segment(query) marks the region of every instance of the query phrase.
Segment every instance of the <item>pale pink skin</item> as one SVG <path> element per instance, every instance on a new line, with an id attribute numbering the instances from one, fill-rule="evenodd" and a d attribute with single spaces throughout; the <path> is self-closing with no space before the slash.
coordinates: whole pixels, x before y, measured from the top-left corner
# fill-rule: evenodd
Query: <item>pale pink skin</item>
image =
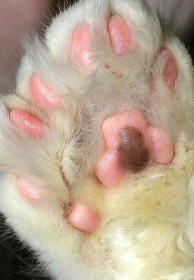
<path id="1" fill-rule="evenodd" d="M 165 66 L 164 73 L 164 79 L 167 86 L 170 90 L 173 90 L 175 88 L 176 82 L 178 75 L 178 67 L 175 59 L 173 55 L 169 50 L 166 49 L 162 51 L 163 55 L 167 56 L 166 57 L 167 62 Z"/>
<path id="2" fill-rule="evenodd" d="M 122 56 L 130 49 L 131 45 L 132 37 L 132 33 L 124 19 L 117 15 L 115 15 L 111 17 L 108 24 L 108 28 L 110 35 L 111 42 L 112 46 L 116 53 Z"/>
<path id="3" fill-rule="evenodd" d="M 45 129 L 45 124 L 44 122 L 28 112 L 23 110 L 12 110 L 10 113 L 10 120 L 14 123 L 17 128 L 22 130 L 26 132 L 26 133 L 34 138 L 39 138 L 44 135 Z"/>
<path id="4" fill-rule="evenodd" d="M 91 42 L 91 37 L 90 28 L 89 24 L 82 24 L 76 29 L 73 36 L 72 49 L 74 53 L 78 58 L 81 63 L 85 66 L 90 66 L 92 62 L 91 55 L 92 57 Z"/>
<path id="5" fill-rule="evenodd" d="M 99 212 L 94 211 L 91 207 L 81 202 L 77 202 L 73 207 L 71 212 L 69 216 L 68 217 L 68 222 L 75 228 L 80 231 L 87 233 L 92 233 L 96 231 L 99 228 L 100 224 L 100 217 L 98 213 Z"/>
<path id="6" fill-rule="evenodd" d="M 110 188 L 119 187 L 119 184 L 127 173 L 120 170 L 118 163 L 118 157 L 116 149 L 119 141 L 119 130 L 125 126 L 136 128 L 142 133 L 148 146 L 153 162 L 161 164 L 168 164 L 174 159 L 174 145 L 167 133 L 162 129 L 155 127 L 148 123 L 144 115 L 138 111 L 127 111 L 113 116 L 105 120 L 102 126 L 103 133 L 106 147 L 104 152 L 96 163 L 95 172 L 98 178 L 105 187 Z M 92 207 L 78 200 L 73 206 L 68 218 L 68 222 L 74 228 L 85 233 L 94 233 L 100 226 L 101 217 Z M 110 35 L 110 41 L 113 49 L 118 55 L 123 56 L 130 50 L 132 42 L 132 32 L 124 19 L 116 15 L 111 17 L 108 24 L 108 28 Z M 38 105 L 45 110 L 48 108 L 56 109 L 64 104 L 55 91 L 37 74 L 33 74 L 30 85 L 33 97 Z M 92 62 L 91 35 L 89 24 L 81 24 L 74 32 L 72 45 L 74 53 L 82 65 L 86 67 L 90 66 Z M 44 137 L 45 123 L 26 111 L 20 110 L 14 110 L 10 112 L 10 120 L 14 123 L 17 128 L 22 130 L 33 137 Z M 178 70 L 176 62 L 170 51 L 165 50 L 165 55 L 168 57 L 164 71 L 164 80 L 168 88 L 173 90 L 175 86 L 178 74 Z M 30 182 L 23 178 L 18 178 L 16 184 L 21 194 L 26 198 L 30 200 L 38 200 L 43 194 L 36 189 Z"/>
<path id="7" fill-rule="evenodd" d="M 35 187 L 31 182 L 27 180 L 22 177 L 18 177 L 16 180 L 16 185 L 21 194 L 28 200 L 37 201 L 41 198 L 42 194 L 42 190 L 41 192 L 40 188 Z"/>
<path id="8" fill-rule="evenodd" d="M 35 74 L 33 74 L 30 81 L 31 92 L 36 102 L 41 108 L 46 109 L 51 109 L 62 108 L 63 106 L 63 102 L 62 100 L 56 93 L 39 75 Z"/>

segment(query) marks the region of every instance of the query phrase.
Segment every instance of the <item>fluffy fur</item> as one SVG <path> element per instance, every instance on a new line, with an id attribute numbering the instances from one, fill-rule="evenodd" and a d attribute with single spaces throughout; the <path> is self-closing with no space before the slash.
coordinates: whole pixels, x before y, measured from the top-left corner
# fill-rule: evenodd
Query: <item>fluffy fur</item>
<path id="1" fill-rule="evenodd" d="M 46 34 L 46 40 L 42 42 L 36 38 L 27 46 L 27 52 L 22 62 L 17 78 L 16 93 L 1 99 L 0 122 L 0 169 L 5 175 L 1 182 L 0 195 L 0 209 L 21 239 L 34 250 L 54 280 L 130 280 L 194 280 L 194 158 L 193 129 L 194 116 L 193 103 L 193 72 L 190 58 L 180 41 L 162 27 L 156 15 L 144 5 L 143 1 L 121 0 L 89 0 L 80 2 L 54 19 Z M 155 165 L 141 173 L 125 179 L 117 190 L 106 190 L 96 179 L 93 173 L 94 164 L 104 149 L 104 142 L 101 130 L 102 121 L 113 114 L 136 108 L 145 114 L 150 123 L 166 129 L 176 143 L 176 156 L 170 165 Z M 30 95 L 29 79 L 33 73 L 38 73 L 61 95 L 67 104 L 66 111 L 44 112 L 38 108 Z M 72 228 L 66 221 L 69 204 L 78 200 L 85 201 L 100 213 L 102 220 L 99 230 L 91 235 L 84 234 Z M 124 58 L 118 57 L 111 50 L 106 27 L 108 17 L 115 14 L 121 15 L 127 22 L 132 30 L 135 46 Z M 94 59 L 98 67 L 92 73 L 84 68 L 71 53 L 72 34 L 75 28 L 84 21 L 91 25 Z M 18 130 L 10 123 L 8 111 L 16 108 L 28 110 L 48 123 L 52 130 L 48 131 L 44 139 L 35 142 Z M 179 69 L 179 74 L 175 89 L 172 94 L 166 87 L 162 75 L 166 58 L 161 53 L 162 48 L 169 48 L 174 55 Z M 15 186 L 15 176 L 24 176 L 31 179 L 36 185 L 44 188 L 45 196 L 38 202 L 29 202 L 19 193 Z M 104 65 L 110 65 L 108 70 Z"/>

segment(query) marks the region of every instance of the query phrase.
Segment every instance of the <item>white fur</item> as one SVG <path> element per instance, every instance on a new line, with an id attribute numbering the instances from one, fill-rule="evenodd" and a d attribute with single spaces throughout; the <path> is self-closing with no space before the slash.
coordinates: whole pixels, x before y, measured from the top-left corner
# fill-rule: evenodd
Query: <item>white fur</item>
<path id="1" fill-rule="evenodd" d="M 80 2 L 54 19 L 46 34 L 45 43 L 36 38 L 27 46 L 27 53 L 22 62 L 17 79 L 16 94 L 5 97 L 1 102 L 0 119 L 0 170 L 6 174 L 1 181 L 0 194 L 0 209 L 21 239 L 35 250 L 44 266 L 55 280 L 163 280 L 194 280 L 194 167 L 193 124 L 194 120 L 193 95 L 193 72 L 190 58 L 180 41 L 168 32 L 162 30 L 157 16 L 145 7 L 142 1 L 122 0 L 89 0 Z M 170 165 L 155 165 L 139 174 L 128 177 L 123 181 L 117 190 L 107 190 L 93 177 L 93 169 L 96 159 L 105 149 L 101 127 L 104 119 L 114 114 L 130 109 L 137 109 L 143 112 L 152 124 L 165 128 L 176 142 L 176 156 Z M 85 201 L 100 213 L 102 220 L 99 230 L 91 235 L 84 234 L 72 228 L 64 218 L 69 202 L 77 200 Z M 29 80 L 33 73 L 39 73 L 64 100 L 67 105 L 65 112 L 61 110 L 44 112 L 39 109 L 31 96 Z M 125 18 L 133 34 L 133 45 L 131 51 L 123 58 L 115 55 L 111 48 L 106 27 L 108 18 L 115 13 Z M 16 108 L 25 109 L 47 122 L 52 129 L 48 131 L 44 139 L 35 142 L 23 133 L 17 130 L 9 120 L 8 111 Z M 76 27 L 85 21 L 91 25 L 94 59 L 97 68 L 93 71 L 84 68 L 71 53 L 72 35 Z M 179 74 L 175 89 L 172 93 L 164 84 L 163 73 L 165 60 L 160 51 L 164 47 L 170 49 L 175 57 L 179 70 Z M 15 185 L 15 176 L 24 176 L 31 179 L 36 185 L 44 189 L 45 195 L 39 202 L 28 202 L 18 191 Z M 122 78 L 118 79 L 114 72 L 121 74 Z M 109 64 L 109 71 L 103 66 Z"/>

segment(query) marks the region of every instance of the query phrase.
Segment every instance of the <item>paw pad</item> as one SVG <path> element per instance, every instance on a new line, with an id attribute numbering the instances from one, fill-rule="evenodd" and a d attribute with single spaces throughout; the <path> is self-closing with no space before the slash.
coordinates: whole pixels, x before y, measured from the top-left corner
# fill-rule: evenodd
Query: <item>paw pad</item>
<path id="1" fill-rule="evenodd" d="M 102 128 L 104 136 L 106 149 L 104 153 L 100 158 L 97 163 L 95 171 L 98 178 L 106 187 L 112 187 L 118 185 L 123 178 L 128 173 L 136 173 L 145 169 L 151 160 L 157 163 L 166 164 L 171 162 L 174 156 L 174 145 L 165 131 L 161 129 L 149 125 L 142 113 L 138 111 L 134 111 L 128 112 L 121 113 L 105 120 Z"/>
<path id="2" fill-rule="evenodd" d="M 110 39 L 113 50 L 119 55 L 122 56 L 129 50 L 131 46 L 132 36 L 129 28 L 127 24 L 123 18 L 117 15 L 110 17 L 110 19 L 108 25 L 108 30 L 110 35 Z M 74 32 L 72 46 L 73 53 L 77 56 L 82 65 L 87 66 L 91 66 L 92 64 L 92 54 L 91 33 L 89 24 L 81 24 Z"/>
<path id="3" fill-rule="evenodd" d="M 68 221 L 73 227 L 82 232 L 87 233 L 93 233 L 99 228 L 100 222 L 100 218 L 99 214 L 86 204 L 80 202 L 76 202 L 76 204 L 74 205 L 70 214 L 68 217 Z"/>
<path id="4" fill-rule="evenodd" d="M 40 199 L 42 194 L 41 190 L 25 179 L 21 177 L 19 177 L 18 179 L 17 177 L 16 183 L 17 187 L 20 192 L 25 198 L 29 200 L 36 201 Z"/>
<path id="5" fill-rule="evenodd" d="M 170 90 L 174 90 L 176 83 L 176 82 L 178 75 L 178 67 L 175 59 L 173 55 L 170 50 L 169 50 L 166 49 L 162 51 L 162 55 L 164 55 L 166 59 L 166 62 L 164 70 L 164 78 L 166 85 L 169 89 Z"/>
<path id="6" fill-rule="evenodd" d="M 23 110 L 12 110 L 10 113 L 10 120 L 14 123 L 17 128 L 22 130 L 26 132 L 29 135 L 34 138 L 39 138 L 44 135 L 46 126 L 44 122 L 28 112 Z"/>
<path id="7" fill-rule="evenodd" d="M 91 39 L 90 26 L 87 24 L 82 24 L 76 29 L 73 36 L 73 40 L 72 45 L 73 53 L 78 57 L 80 62 L 85 66 L 87 66 L 91 65 L 92 61 L 91 60 L 92 53 L 91 46 Z"/>
<path id="8" fill-rule="evenodd" d="M 41 108 L 46 109 L 54 109 L 61 108 L 63 105 L 63 103 L 59 96 L 58 96 L 52 88 L 47 85 L 39 75 L 35 74 L 31 77 L 30 85 L 32 93 L 32 95 L 35 99 L 36 102 Z"/>
<path id="9" fill-rule="evenodd" d="M 120 143 L 117 149 L 118 157 L 118 161 L 120 168 L 127 171 L 138 172 L 144 169 L 147 165 L 150 157 L 148 148 L 145 143 L 142 133 L 135 128 L 131 127 L 126 127 L 121 129 L 119 137 L 120 137 Z"/>
<path id="10" fill-rule="evenodd" d="M 76 202 L 72 207 L 70 212 L 68 216 L 66 217 L 65 217 L 71 226 L 80 231 L 84 233 L 93 233 L 99 228 L 100 224 L 100 217 L 97 211 L 93 210 L 91 207 L 84 203 L 80 202 Z M 21 177 L 17 178 L 16 183 L 17 188 L 22 195 L 27 199 L 31 201 L 38 201 L 43 195 L 43 191 L 42 191 L 39 186 L 38 188 L 33 184 L 29 181 Z"/>
<path id="11" fill-rule="evenodd" d="M 124 19 L 117 15 L 114 16 L 113 15 L 109 21 L 108 28 L 110 34 L 110 38 L 112 46 L 116 53 L 122 56 L 129 50 L 131 46 L 132 36 L 129 28 L 127 24 Z"/>

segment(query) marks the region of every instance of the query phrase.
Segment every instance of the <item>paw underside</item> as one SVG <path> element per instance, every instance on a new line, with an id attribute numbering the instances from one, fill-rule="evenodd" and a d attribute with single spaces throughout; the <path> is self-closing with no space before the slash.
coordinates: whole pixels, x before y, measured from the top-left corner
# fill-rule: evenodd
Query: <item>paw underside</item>
<path id="1" fill-rule="evenodd" d="M 176 253 L 174 242 L 177 236 L 176 230 L 183 235 L 185 230 L 179 228 L 186 210 L 187 197 L 184 190 L 193 171 L 192 150 L 190 139 L 192 135 L 192 79 L 190 59 L 181 43 L 171 35 L 164 35 L 158 20 L 140 1 L 123 1 L 82 1 L 56 18 L 47 32 L 45 42 L 41 42 L 36 38 L 29 46 L 18 73 L 16 93 L 2 98 L 0 132 L 0 166 L 2 171 L 8 174 L 1 192 L 4 201 L 14 205 L 10 207 L 4 202 L 0 203 L 2 211 L 7 215 L 8 220 L 30 245 L 44 253 L 46 249 L 38 246 L 34 239 L 45 240 L 55 248 L 51 250 L 51 255 L 64 251 L 65 256 L 82 265 L 93 275 L 100 275 L 101 279 L 128 279 L 135 269 L 136 275 L 133 279 L 144 276 L 144 279 L 156 279 L 157 272 L 152 271 L 150 264 L 165 271 L 166 275 L 170 275 L 172 267 L 176 268 L 176 263 L 183 267 L 188 267 L 194 261 L 188 257 L 180 264 L 181 256 L 176 255 L 172 262 L 172 255 Z M 158 233 L 170 236 L 163 242 L 159 242 Z M 151 242 L 155 244 L 152 249 L 147 245 Z M 64 243 L 68 238 L 70 245 Z M 41 257 L 46 263 L 48 258 Z M 176 207 L 181 200 L 181 206 Z M 60 278 L 57 273 L 53 276 Z"/>

